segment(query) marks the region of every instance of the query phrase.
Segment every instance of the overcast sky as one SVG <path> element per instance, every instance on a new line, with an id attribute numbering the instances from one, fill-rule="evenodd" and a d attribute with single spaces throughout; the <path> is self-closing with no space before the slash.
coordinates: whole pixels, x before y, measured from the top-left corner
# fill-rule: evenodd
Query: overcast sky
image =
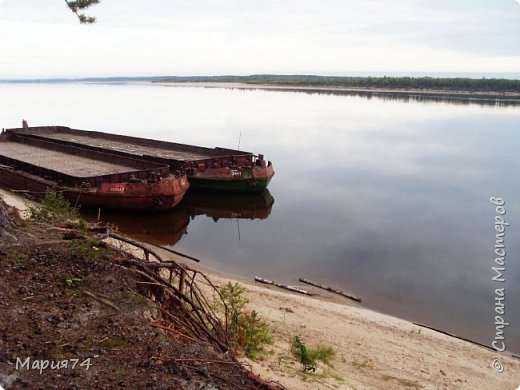
<path id="1" fill-rule="evenodd" d="M 261 0 L 102 0 L 87 13 L 98 17 L 98 23 L 89 26 L 81 25 L 62 0 L 0 0 L 0 78 L 167 75 L 193 75 L 279 73 L 346 74 L 350 72 L 374 73 L 445 72 L 520 72 L 520 0 Z"/>

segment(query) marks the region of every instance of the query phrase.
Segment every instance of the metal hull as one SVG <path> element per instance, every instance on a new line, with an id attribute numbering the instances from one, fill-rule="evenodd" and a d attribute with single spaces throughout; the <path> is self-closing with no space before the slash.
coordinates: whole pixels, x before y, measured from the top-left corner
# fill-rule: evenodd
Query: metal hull
<path id="1" fill-rule="evenodd" d="M 97 188 L 84 189 L 59 186 L 55 183 L 27 173 L 15 170 L 5 166 L 0 166 L 0 184 L 11 189 L 25 191 L 37 197 L 43 197 L 48 188 L 52 188 L 63 193 L 64 197 L 73 205 L 80 205 L 86 208 L 96 208 L 120 210 L 134 210 L 138 211 L 167 210 L 171 209 L 181 202 L 189 186 L 188 182 L 185 177 L 178 179 L 164 179 L 156 183 L 103 183 Z"/>
<path id="2" fill-rule="evenodd" d="M 231 192 L 250 193 L 260 193 L 266 189 L 269 183 L 270 179 L 266 180 L 256 180 L 252 181 L 244 180 L 227 180 L 209 179 L 190 177 L 190 182 L 191 188 L 198 190 L 205 191 Z"/>

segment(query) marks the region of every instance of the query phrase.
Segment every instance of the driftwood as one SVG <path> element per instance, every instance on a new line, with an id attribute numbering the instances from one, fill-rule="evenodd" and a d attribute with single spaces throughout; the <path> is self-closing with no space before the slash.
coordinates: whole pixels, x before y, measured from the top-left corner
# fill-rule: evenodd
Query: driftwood
<path id="1" fill-rule="evenodd" d="M 326 286 L 324 286 L 304 278 L 300 277 L 299 280 L 301 282 L 307 284 L 332 292 L 350 299 L 361 303 L 362 299 L 361 298 L 347 293 L 341 290 L 333 288 Z"/>
<path id="2" fill-rule="evenodd" d="M 200 259 L 187 255 L 169 248 L 164 246 L 148 242 L 147 243 L 147 244 L 152 245 L 156 247 L 160 248 L 164 250 L 182 257 L 192 260 L 196 262 L 200 262 Z"/>
<path id="3" fill-rule="evenodd" d="M 159 262 L 163 262 L 161 256 L 151 249 L 139 242 L 122 235 L 109 231 L 108 234 L 109 237 L 125 242 L 141 249 L 144 251 L 146 259 L 149 260 L 149 254 L 152 254 Z"/>
<path id="4" fill-rule="evenodd" d="M 312 296 L 316 295 L 316 294 L 308 292 L 308 291 L 301 289 L 297 287 L 285 285 L 277 282 L 266 279 L 256 276 L 255 276 L 254 280 L 261 283 L 272 285 L 291 291 L 310 296 Z"/>
<path id="5" fill-rule="evenodd" d="M 432 327 L 427 325 L 415 322 L 413 322 L 413 324 L 421 327 L 426 328 L 445 335 L 464 341 L 480 346 L 492 351 L 495 351 L 495 349 L 489 346 L 469 339 L 455 335 L 451 333 Z"/>
<path id="6" fill-rule="evenodd" d="M 145 245 L 140 242 L 134 240 L 127 237 L 110 231 L 108 232 L 108 236 L 121 241 L 128 243 L 137 247 L 141 249 L 145 252 L 146 259 L 149 260 L 149 254 L 151 254 L 162 263 L 164 262 L 159 254 Z M 185 258 L 187 258 L 196 262 L 200 262 L 200 260 L 194 257 L 190 256 L 184 254 L 163 246 L 147 242 L 146 244 L 152 245 L 159 248 L 175 254 Z"/>

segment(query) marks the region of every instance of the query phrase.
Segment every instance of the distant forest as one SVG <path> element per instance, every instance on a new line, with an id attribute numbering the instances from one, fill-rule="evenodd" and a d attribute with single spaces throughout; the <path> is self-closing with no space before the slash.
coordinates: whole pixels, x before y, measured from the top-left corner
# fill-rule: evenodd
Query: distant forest
<path id="1" fill-rule="evenodd" d="M 138 82 L 166 82 L 177 83 L 200 82 L 241 83 L 253 85 L 267 85 L 283 87 L 331 88 L 352 88 L 375 89 L 404 90 L 441 90 L 450 93 L 462 92 L 466 93 L 477 92 L 496 95 L 508 92 L 520 95 L 520 79 L 490 78 L 455 78 L 447 77 L 443 78 L 431 77 L 350 77 L 303 75 L 251 75 L 249 76 L 154 76 L 132 77 L 97 77 L 68 79 L 64 78 L 44 79 L 34 79 L 0 80 L 0 83 L 56 83 L 79 82 L 110 82 L 115 83 Z"/>
<path id="2" fill-rule="evenodd" d="M 423 89 L 477 92 L 520 92 L 520 80 L 485 78 L 480 79 L 466 78 L 444 78 L 422 77 L 345 77 L 305 75 L 253 75 L 249 76 L 191 76 L 187 77 L 175 76 L 152 81 L 157 82 L 228 82 L 252 84 L 266 84 L 280 86 L 303 87 L 329 87 L 395 89 Z"/>

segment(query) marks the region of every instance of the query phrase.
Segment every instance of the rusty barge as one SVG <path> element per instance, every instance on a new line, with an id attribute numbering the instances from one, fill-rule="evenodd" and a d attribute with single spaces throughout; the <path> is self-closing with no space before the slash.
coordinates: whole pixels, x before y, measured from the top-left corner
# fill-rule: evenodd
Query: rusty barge
<path id="1" fill-rule="evenodd" d="M 61 126 L 45 126 L 11 129 L 7 129 L 7 133 L 14 133 L 37 139 L 104 152 L 108 152 L 169 165 L 171 169 L 181 171 L 187 174 L 191 187 L 195 189 L 241 192 L 261 192 L 266 188 L 275 173 L 271 162 L 265 160 L 262 154 L 257 156 L 252 153 L 237 150 L 222 148 L 210 148 L 113 134 L 94 131 L 79 130 Z"/>
<path id="2" fill-rule="evenodd" d="M 165 210 L 173 208 L 181 201 L 189 187 L 187 177 L 182 174 L 171 175 L 169 166 L 165 164 L 66 145 L 28 137 L 11 132 L 3 132 L 0 136 L 0 184 L 16 190 L 24 190 L 37 196 L 43 196 L 49 187 L 63 193 L 64 197 L 73 205 L 109 209 L 146 210 Z"/>

